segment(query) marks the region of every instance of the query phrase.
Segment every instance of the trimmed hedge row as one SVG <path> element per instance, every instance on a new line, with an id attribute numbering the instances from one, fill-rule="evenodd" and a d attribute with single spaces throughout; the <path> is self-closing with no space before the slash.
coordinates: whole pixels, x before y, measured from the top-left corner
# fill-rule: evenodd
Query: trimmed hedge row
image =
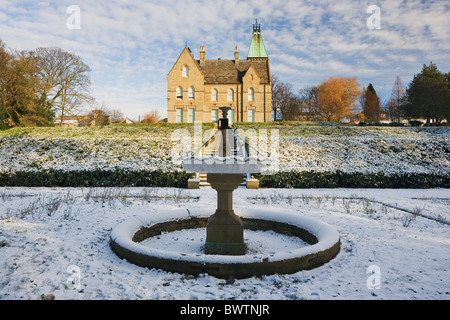
<path id="1" fill-rule="evenodd" d="M 272 175 L 262 175 L 260 174 L 254 175 L 259 181 L 261 187 L 274 188 L 408 188 L 412 189 L 441 188 L 450 188 L 450 175 L 441 175 L 429 173 L 410 173 L 387 175 L 382 172 L 376 173 L 345 173 L 340 171 L 332 172 L 322 172 L 306 171 L 302 172 L 292 171 L 290 172 L 279 172 Z"/>
<path id="2" fill-rule="evenodd" d="M 194 175 L 185 171 L 132 171 L 116 168 L 113 170 L 101 170 L 89 171 L 87 170 L 73 171 L 53 170 L 32 172 L 18 172 L 11 174 L 0 173 L 0 186 L 44 187 L 124 187 L 128 186 L 165 187 L 173 187 L 186 188 L 188 179 Z"/>
<path id="3" fill-rule="evenodd" d="M 186 188 L 188 179 L 195 175 L 185 171 L 132 171 L 116 168 L 112 170 L 100 170 L 90 171 L 86 170 L 74 171 L 53 170 L 32 172 L 17 172 L 13 174 L 0 173 L 0 186 L 45 187 L 125 187 L 129 186 L 144 187 L 171 187 Z M 346 173 L 339 171 L 334 172 L 296 171 L 280 172 L 270 175 L 254 174 L 255 178 L 259 179 L 260 187 L 271 188 L 407 188 L 416 189 L 437 188 L 450 188 L 450 176 L 425 173 L 411 173 L 388 175 L 381 172 L 377 173 Z"/>

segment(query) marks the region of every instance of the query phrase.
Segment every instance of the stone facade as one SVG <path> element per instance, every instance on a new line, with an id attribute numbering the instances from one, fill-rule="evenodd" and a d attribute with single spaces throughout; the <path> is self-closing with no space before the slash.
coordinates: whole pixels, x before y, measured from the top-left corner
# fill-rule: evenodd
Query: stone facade
<path id="1" fill-rule="evenodd" d="M 183 50 L 167 76 L 168 85 L 167 92 L 167 110 L 168 122 L 192 122 L 196 121 L 207 122 L 215 122 L 221 115 L 218 108 L 224 106 L 232 107 L 232 111 L 227 114 L 232 122 L 262 122 L 271 121 L 271 77 L 268 57 L 250 57 L 245 60 L 240 60 L 238 48 L 236 47 L 234 60 L 206 60 L 206 53 L 205 46 L 200 47 L 200 59 L 196 60 L 190 49 L 186 46 Z"/>

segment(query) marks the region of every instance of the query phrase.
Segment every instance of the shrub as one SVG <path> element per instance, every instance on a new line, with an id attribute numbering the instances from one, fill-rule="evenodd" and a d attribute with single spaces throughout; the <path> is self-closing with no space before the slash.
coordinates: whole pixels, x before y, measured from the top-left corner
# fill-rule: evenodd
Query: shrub
<path id="1" fill-rule="evenodd" d="M 431 188 L 446 188 L 450 187 L 450 175 L 444 175 L 425 173 L 402 173 L 387 175 L 382 172 L 374 173 L 363 173 L 357 172 L 347 173 L 339 171 L 333 172 L 295 171 L 289 172 L 281 172 L 271 175 L 262 175 L 260 174 L 254 175 L 259 181 L 261 187 L 274 188 L 416 188 L 420 189 Z"/>
<path id="2" fill-rule="evenodd" d="M 21 171 L 10 174 L 4 173 L 0 173 L 0 186 L 48 187 L 115 187 L 136 186 L 159 187 L 178 187 L 183 188 L 187 187 L 187 180 L 194 175 L 185 171 L 165 171 L 161 170 L 155 171 L 133 171 L 116 168 L 112 170 L 83 170 L 75 171 L 53 170 L 25 172 Z"/>

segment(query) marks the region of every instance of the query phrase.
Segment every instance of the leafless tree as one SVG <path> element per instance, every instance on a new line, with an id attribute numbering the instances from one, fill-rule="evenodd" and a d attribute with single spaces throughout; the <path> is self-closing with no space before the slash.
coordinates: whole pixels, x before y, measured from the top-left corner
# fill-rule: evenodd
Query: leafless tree
<path id="1" fill-rule="evenodd" d="M 406 95 L 406 90 L 402 83 L 401 78 L 397 76 L 393 87 L 390 99 L 388 103 L 388 110 L 392 121 L 400 122 L 402 116 L 403 110 L 403 106 L 405 101 Z"/>
<path id="2" fill-rule="evenodd" d="M 46 106 L 54 110 L 59 117 L 62 125 L 64 117 L 71 114 L 84 103 L 93 103 L 93 99 L 89 92 L 90 82 L 89 76 L 90 68 L 82 61 L 80 57 L 56 47 L 42 47 L 31 52 L 31 55 L 36 59 L 38 68 L 37 77 L 39 78 L 38 103 Z"/>
<path id="3" fill-rule="evenodd" d="M 124 114 L 120 111 L 122 110 L 116 109 L 112 109 L 110 112 L 111 119 L 112 123 L 116 123 L 120 122 L 125 119 Z"/>
<path id="4" fill-rule="evenodd" d="M 311 86 L 300 90 L 299 93 L 299 97 L 301 104 L 302 112 L 305 116 L 305 120 L 310 121 L 315 121 L 319 119 L 320 102 L 318 94 L 318 86 Z"/>
<path id="5" fill-rule="evenodd" d="M 277 76 L 272 76 L 272 110 L 274 113 L 274 121 L 279 121 L 278 116 L 281 112 L 282 120 L 293 120 L 294 116 L 293 113 L 296 113 L 294 106 L 296 102 L 292 90 L 291 84 L 280 81 Z"/>

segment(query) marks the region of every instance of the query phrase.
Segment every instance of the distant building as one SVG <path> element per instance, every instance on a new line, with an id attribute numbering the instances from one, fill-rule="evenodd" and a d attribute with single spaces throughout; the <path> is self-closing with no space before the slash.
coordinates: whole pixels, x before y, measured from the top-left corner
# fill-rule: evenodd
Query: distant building
<path id="1" fill-rule="evenodd" d="M 61 116 L 56 119 L 54 124 L 57 126 L 68 127 L 80 127 L 89 126 L 104 125 L 108 125 L 112 124 L 111 117 L 104 115 L 100 112 L 98 110 L 94 110 L 91 115 L 86 115 L 82 116 L 78 115 L 74 115 L 64 116 L 62 123 L 61 120 Z"/>
<path id="2" fill-rule="evenodd" d="M 121 121 L 119 122 L 122 123 L 127 124 L 131 124 L 135 123 L 135 122 L 127 117 Z"/>
<path id="3" fill-rule="evenodd" d="M 238 48 L 236 45 L 234 60 L 206 60 L 206 52 L 204 44 L 200 48 L 200 55 L 199 60 L 195 59 L 187 45 L 183 50 L 167 76 L 168 83 L 167 94 L 167 110 L 168 122 L 217 122 L 219 115 L 219 107 L 226 106 L 233 108 L 227 115 L 231 122 L 262 122 L 271 121 L 271 102 L 272 98 L 269 59 L 261 34 L 260 24 L 255 23 L 253 27 L 253 35 L 246 60 L 240 60 Z"/>

